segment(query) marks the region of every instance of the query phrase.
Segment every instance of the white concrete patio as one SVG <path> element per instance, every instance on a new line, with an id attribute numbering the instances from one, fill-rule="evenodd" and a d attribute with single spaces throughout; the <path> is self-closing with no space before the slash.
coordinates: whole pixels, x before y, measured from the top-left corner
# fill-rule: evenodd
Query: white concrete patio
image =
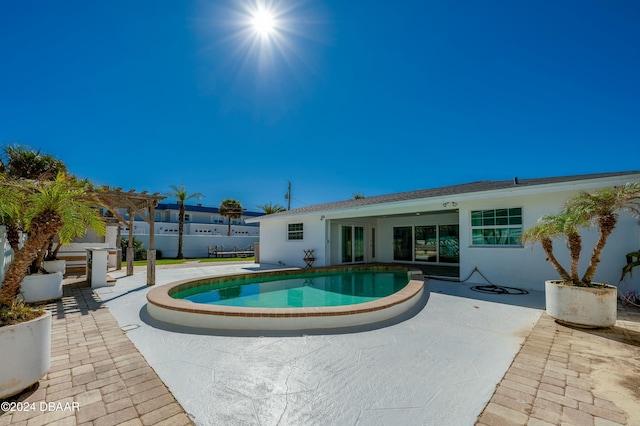
<path id="1" fill-rule="evenodd" d="M 487 295 L 470 291 L 472 285 L 428 280 L 430 295 L 421 309 L 384 327 L 371 327 L 328 333 L 275 333 L 268 335 L 191 330 L 156 322 L 146 314 L 146 276 L 141 268 L 134 276 L 126 277 L 123 270 L 109 273 L 118 280 L 116 286 L 96 290 L 122 328 L 196 424 L 317 425 L 395 424 L 412 425 L 473 425 L 494 392 L 524 340 L 540 317 L 544 303 L 543 293 L 537 292 L 527 295 Z M 157 286 L 188 278 L 272 268 L 249 263 L 244 264 L 159 268 L 156 273 Z"/>

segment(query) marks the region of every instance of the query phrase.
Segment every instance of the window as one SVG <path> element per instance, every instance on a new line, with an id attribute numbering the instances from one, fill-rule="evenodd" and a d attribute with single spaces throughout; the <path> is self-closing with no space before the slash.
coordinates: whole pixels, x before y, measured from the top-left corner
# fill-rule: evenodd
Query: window
<path id="1" fill-rule="evenodd" d="M 301 223 L 298 223 L 294 224 L 288 224 L 288 240 L 303 240 L 303 224 Z"/>
<path id="2" fill-rule="evenodd" d="M 522 208 L 509 208 L 507 209 L 477 210 L 471 212 L 472 245 L 477 246 L 485 245 L 496 246 L 521 246 L 520 237 L 522 233 Z"/>
<path id="3" fill-rule="evenodd" d="M 184 221 L 187 222 L 191 221 L 191 215 L 187 213 L 185 213 L 184 217 Z"/>

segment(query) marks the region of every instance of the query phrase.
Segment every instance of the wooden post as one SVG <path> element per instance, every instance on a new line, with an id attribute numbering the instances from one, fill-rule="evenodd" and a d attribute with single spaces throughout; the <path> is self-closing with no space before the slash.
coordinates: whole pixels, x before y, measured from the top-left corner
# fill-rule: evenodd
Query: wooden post
<path id="1" fill-rule="evenodd" d="M 128 244 L 126 254 L 126 264 L 127 262 L 126 269 L 127 267 L 126 275 L 129 276 L 133 275 L 134 263 L 133 233 L 133 223 L 135 214 L 132 208 L 128 209 L 129 220 L 128 229 L 129 227 L 128 240 Z"/>
<path id="2" fill-rule="evenodd" d="M 156 252 L 154 248 L 154 238 L 155 206 L 156 201 L 154 199 L 150 204 L 148 209 L 149 215 L 150 234 L 149 237 L 149 248 L 147 251 L 147 286 L 155 285 L 155 276 L 156 256 Z"/>
<path id="3" fill-rule="evenodd" d="M 120 223 L 118 223 L 117 233 L 116 240 L 116 270 L 121 270 L 122 268 L 122 253 L 121 234 Z"/>

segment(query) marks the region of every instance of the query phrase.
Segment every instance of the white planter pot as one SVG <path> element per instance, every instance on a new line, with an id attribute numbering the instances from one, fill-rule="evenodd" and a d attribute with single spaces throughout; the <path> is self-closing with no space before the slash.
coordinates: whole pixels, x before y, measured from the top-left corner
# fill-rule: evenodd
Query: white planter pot
<path id="1" fill-rule="evenodd" d="M 25 276 L 21 284 L 21 294 L 26 303 L 33 303 L 53 300 L 61 298 L 63 293 L 62 284 L 63 276 L 61 272 L 57 272 L 50 274 L 34 274 Z"/>
<path id="2" fill-rule="evenodd" d="M 44 315 L 31 321 L 9 326 L 0 327 L 0 400 L 18 393 L 39 381 L 47 372 L 50 366 L 51 340 L 51 313 L 47 311 Z"/>
<path id="3" fill-rule="evenodd" d="M 609 327 L 615 325 L 617 318 L 617 289 L 614 285 L 603 288 L 593 288 L 562 285 L 558 284 L 559 281 L 550 280 L 545 282 L 545 288 L 546 310 L 549 315 L 559 321 L 578 326 L 590 328 Z"/>
<path id="4" fill-rule="evenodd" d="M 43 261 L 43 267 L 48 273 L 60 272 L 64 275 L 66 271 L 66 260 L 62 259 L 59 259 L 55 260 Z"/>

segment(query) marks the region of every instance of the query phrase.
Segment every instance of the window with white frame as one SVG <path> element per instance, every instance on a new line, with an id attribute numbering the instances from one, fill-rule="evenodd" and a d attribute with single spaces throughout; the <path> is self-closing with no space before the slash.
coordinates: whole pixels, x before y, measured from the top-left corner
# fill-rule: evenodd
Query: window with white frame
<path id="1" fill-rule="evenodd" d="M 303 240 L 303 224 L 301 223 L 296 223 L 292 224 L 288 224 L 288 240 Z"/>
<path id="2" fill-rule="evenodd" d="M 191 221 L 191 215 L 189 213 L 185 213 L 184 217 L 184 221 L 187 222 Z"/>
<path id="3" fill-rule="evenodd" d="M 471 211 L 471 220 L 472 246 L 521 246 L 520 237 L 523 231 L 522 220 L 522 208 L 511 208 L 480 210 Z"/>

